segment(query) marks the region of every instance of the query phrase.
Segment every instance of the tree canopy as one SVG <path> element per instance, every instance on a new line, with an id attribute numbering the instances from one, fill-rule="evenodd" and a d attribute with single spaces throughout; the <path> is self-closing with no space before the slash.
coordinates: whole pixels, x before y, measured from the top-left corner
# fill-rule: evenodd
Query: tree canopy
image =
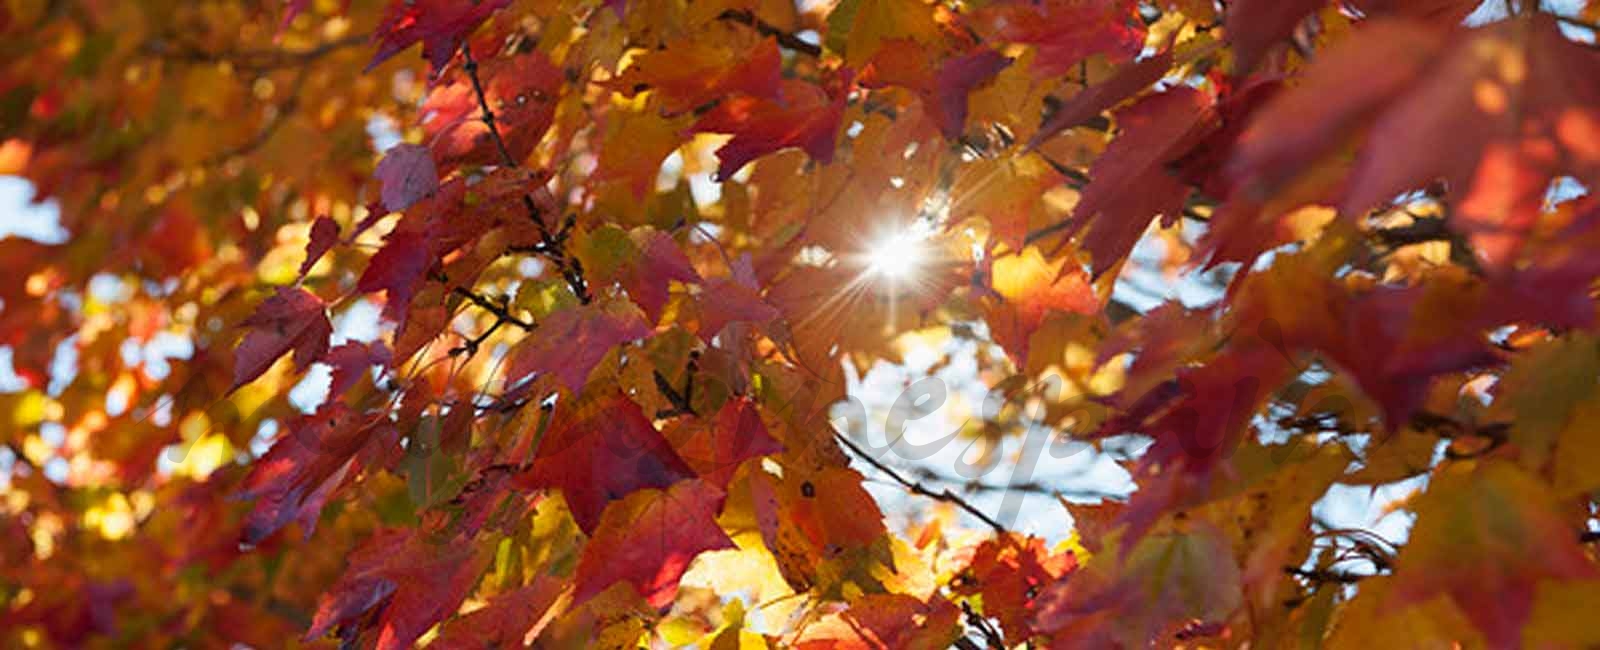
<path id="1" fill-rule="evenodd" d="M 1600 600 L 1600 342 L 1593 291 L 1600 264 L 1600 74 L 1599 1 L 1465 0 L 11 0 L 0 5 L 0 174 L 21 177 L 59 210 L 60 237 L 0 238 L 0 550 L 0 644 L 7 647 L 704 648 L 1595 647 Z M 1127 485 L 1094 500 L 1033 476 L 1033 470 L 1080 452 L 1109 463 Z M 1328 499 L 1385 490 L 1401 536 L 1322 518 Z M 916 368 L 882 428 L 859 392 L 861 374 L 888 363 Z M 994 490 L 1034 493 L 1029 519 L 1062 522 L 1053 538 L 975 500 Z M 906 424 L 948 407 L 966 423 L 919 443 Z M 954 366 L 988 395 L 966 404 L 941 379 Z"/>

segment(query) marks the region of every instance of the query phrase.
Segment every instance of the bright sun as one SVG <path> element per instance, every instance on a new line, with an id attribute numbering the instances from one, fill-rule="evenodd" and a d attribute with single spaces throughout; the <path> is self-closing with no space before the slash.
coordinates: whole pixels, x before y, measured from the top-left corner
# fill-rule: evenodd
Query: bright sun
<path id="1" fill-rule="evenodd" d="M 868 252 L 869 260 L 868 267 L 869 273 L 890 279 L 899 280 L 909 279 L 918 267 L 921 255 L 921 241 L 906 232 L 877 241 Z"/>
<path id="2" fill-rule="evenodd" d="M 912 279 L 923 263 L 926 252 L 927 228 L 918 222 L 905 229 L 887 235 L 874 242 L 867 250 L 866 259 L 868 274 L 894 281 L 906 281 Z"/>

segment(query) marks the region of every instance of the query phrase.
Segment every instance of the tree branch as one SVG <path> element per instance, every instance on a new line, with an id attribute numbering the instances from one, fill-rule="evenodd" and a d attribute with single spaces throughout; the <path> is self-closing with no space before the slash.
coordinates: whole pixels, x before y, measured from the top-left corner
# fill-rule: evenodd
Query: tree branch
<path id="1" fill-rule="evenodd" d="M 1364 574 L 1328 569 L 1303 569 L 1298 567 L 1286 566 L 1283 571 L 1291 576 L 1300 577 L 1317 584 L 1331 583 L 1336 584 L 1355 584 L 1367 578 L 1374 577 L 1380 574 Z"/>
<path id="2" fill-rule="evenodd" d="M 246 155 L 266 144 L 272 136 L 298 107 L 299 95 L 308 76 L 308 67 L 302 67 L 290 84 L 286 99 L 275 106 L 275 111 L 267 123 L 250 140 L 216 155 L 206 162 L 205 166 L 219 165 L 234 157 Z"/>
<path id="3" fill-rule="evenodd" d="M 974 611 L 969 602 L 962 602 L 961 606 L 967 625 L 978 630 L 985 640 L 989 650 L 1004 650 L 1009 647 L 1004 638 L 987 619 Z"/>
<path id="4" fill-rule="evenodd" d="M 277 49 L 210 52 L 192 44 L 179 42 L 177 47 L 172 47 L 167 40 L 159 37 L 150 39 L 140 46 L 142 52 L 174 63 L 195 64 L 226 63 L 243 70 L 260 73 L 307 64 L 342 49 L 370 42 L 370 35 L 358 34 L 326 42 L 307 50 L 285 50 Z"/>
<path id="5" fill-rule="evenodd" d="M 593 301 L 579 260 L 566 254 L 562 245 L 572 224 L 571 220 L 557 233 L 552 233 L 541 212 L 530 195 L 524 193 L 521 198 L 527 213 L 538 229 L 541 240 L 539 244 L 545 257 L 553 263 L 579 301 L 585 305 Z M 478 73 L 479 67 L 471 52 L 469 43 L 463 41 L 461 48 L 464 61 L 463 68 L 468 77 L 481 112 L 481 119 L 484 123 L 504 164 L 513 169 L 521 167 L 510 152 L 498 127 L 495 114 L 489 105 L 483 85 Z"/>
<path id="6" fill-rule="evenodd" d="M 853 453 L 882 473 L 888 476 L 912 493 L 955 505 L 986 524 L 997 534 L 1005 534 L 1009 532 L 1005 526 L 948 489 L 937 492 L 924 486 L 920 483 L 908 479 L 870 455 L 841 433 L 835 431 L 835 437 Z"/>
<path id="7" fill-rule="evenodd" d="M 1437 218 L 1419 218 L 1406 225 L 1380 229 L 1373 231 L 1379 240 L 1386 245 L 1392 247 L 1439 241 L 1448 241 L 1452 240 L 1452 234 L 1445 224 L 1445 220 Z"/>
<path id="8" fill-rule="evenodd" d="M 481 112 L 480 118 L 485 125 L 500 156 L 507 167 L 516 168 L 520 166 L 510 153 L 499 130 L 494 112 L 490 107 L 478 71 L 478 64 L 471 54 L 470 45 L 464 42 L 461 49 L 464 60 L 463 69 L 468 77 Z M 543 226 L 543 221 L 534 210 L 535 219 Z"/>
<path id="9" fill-rule="evenodd" d="M 959 490 L 968 494 L 1017 492 L 1044 495 L 1062 498 L 1085 499 L 1121 499 L 1126 497 L 1122 494 L 1087 490 L 1064 490 L 1041 481 L 1033 480 L 1017 483 L 995 484 L 978 481 L 955 478 L 927 468 L 919 466 L 909 470 L 918 480 L 936 482 L 943 484 L 956 486 Z"/>
<path id="10" fill-rule="evenodd" d="M 815 58 L 821 56 L 822 50 L 820 46 L 807 42 L 796 35 L 782 30 L 761 20 L 750 10 L 727 9 L 717 19 L 751 26 L 763 35 L 775 38 L 780 46 Z"/>
<path id="11" fill-rule="evenodd" d="M 511 314 L 507 306 L 496 303 L 481 295 L 459 286 L 453 288 L 452 293 L 462 297 L 495 316 L 498 322 L 508 323 L 526 331 L 530 331 L 537 327 L 534 323 L 522 320 Z"/>

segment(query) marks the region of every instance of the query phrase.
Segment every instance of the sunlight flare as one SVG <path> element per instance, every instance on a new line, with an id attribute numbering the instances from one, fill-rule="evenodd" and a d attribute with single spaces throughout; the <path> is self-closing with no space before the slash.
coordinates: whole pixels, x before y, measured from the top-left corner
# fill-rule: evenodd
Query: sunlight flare
<path id="1" fill-rule="evenodd" d="M 865 256 L 867 274 L 898 283 L 914 280 L 927 260 L 927 243 L 931 230 L 924 220 L 917 220 L 905 227 L 883 235 L 868 246 Z"/>

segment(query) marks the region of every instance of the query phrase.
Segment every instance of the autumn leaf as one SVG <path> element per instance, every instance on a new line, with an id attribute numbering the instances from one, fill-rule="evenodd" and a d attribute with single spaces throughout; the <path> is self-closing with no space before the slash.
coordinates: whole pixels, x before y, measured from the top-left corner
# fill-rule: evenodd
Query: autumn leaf
<path id="1" fill-rule="evenodd" d="M 1002 40 L 1032 45 L 1038 49 L 1032 70 L 1038 77 L 1055 77 L 1067 73 L 1086 58 L 1098 54 L 1116 60 L 1128 60 L 1138 53 L 1144 42 L 1144 30 L 1135 17 L 1135 3 L 1124 0 L 1051 0 L 1045 3 L 1021 2 L 997 3 L 978 12 L 976 21 L 989 27 Z"/>
<path id="2" fill-rule="evenodd" d="M 1033 625 L 1051 632 L 1055 639 L 1086 645 L 1121 644 L 1127 646 L 1142 646 L 1158 641 L 1169 626 L 1178 621 L 1224 622 L 1241 603 L 1240 577 L 1231 552 L 1220 533 L 1203 522 L 1196 522 L 1191 530 L 1148 536 L 1129 549 L 1125 547 L 1094 555 L 1086 565 L 1071 573 L 1067 580 L 1053 584 L 1042 593 Z"/>
<path id="3" fill-rule="evenodd" d="M 428 117 L 423 124 L 428 146 L 441 169 L 448 169 L 460 164 L 503 165 L 503 154 L 519 163 L 528 157 L 553 122 L 563 79 L 561 71 L 541 52 L 536 51 L 509 59 L 498 59 L 482 64 L 479 83 L 484 85 L 484 101 L 493 113 L 500 139 L 498 143 L 484 119 L 472 79 L 458 79 L 429 95 L 422 109 Z"/>
<path id="4" fill-rule="evenodd" d="M 350 556 L 347 570 L 319 601 L 316 614 L 303 640 L 314 641 L 336 626 L 349 623 L 375 607 L 381 606 L 376 618 L 378 650 L 398 650 L 410 647 L 436 623 L 453 613 L 470 592 L 487 558 L 470 544 L 436 544 L 423 539 L 416 529 L 382 531 L 367 540 L 365 545 Z"/>
<path id="5" fill-rule="evenodd" d="M 1270 48 L 1287 40 L 1297 25 L 1325 4 L 1327 0 L 1240 0 L 1227 6 L 1225 25 L 1228 40 L 1235 47 L 1235 72 L 1239 74 L 1249 73 L 1257 67 Z"/>
<path id="6" fill-rule="evenodd" d="M 748 322 L 757 323 L 771 320 L 779 315 L 779 311 L 765 300 L 756 289 L 732 278 L 721 278 L 708 281 L 704 284 L 699 300 L 702 316 L 698 333 L 703 340 L 709 341 L 722 332 L 729 323 Z"/>
<path id="7" fill-rule="evenodd" d="M 676 241 L 667 233 L 650 228 L 641 228 L 628 233 L 616 228 L 596 230 L 578 247 L 578 254 L 595 282 L 617 281 L 627 292 L 630 299 L 644 311 L 648 322 L 658 322 L 669 299 L 669 288 L 672 282 L 697 283 L 702 279 Z"/>
<path id="8" fill-rule="evenodd" d="M 716 180 L 726 180 L 752 160 L 788 147 L 798 147 L 820 164 L 832 161 L 837 134 L 842 117 L 845 97 L 841 87 L 849 82 L 847 78 L 833 80 L 830 87 L 787 79 L 780 86 L 779 98 L 775 100 L 745 95 L 736 95 L 725 99 L 691 126 L 690 133 L 724 133 L 734 136 L 715 153 L 720 162 L 716 174 Z"/>
<path id="9" fill-rule="evenodd" d="M 291 522 L 298 522 L 306 538 L 313 532 L 324 505 L 346 480 L 368 466 L 382 466 L 393 460 L 398 441 L 392 426 L 379 422 L 365 422 L 341 403 L 335 402 L 288 423 L 285 432 L 252 468 L 241 485 L 238 497 L 255 501 L 252 510 L 246 518 L 242 542 L 255 545 Z"/>
<path id="10" fill-rule="evenodd" d="M 1094 504 L 1079 504 L 1062 500 L 1062 504 L 1072 516 L 1075 537 L 1079 544 L 1092 553 L 1100 553 L 1104 541 L 1115 528 L 1115 522 L 1119 519 L 1125 504 L 1115 501 L 1106 501 Z"/>
<path id="11" fill-rule="evenodd" d="M 702 552 L 733 548 L 733 543 L 715 522 L 724 494 L 708 482 L 693 480 L 678 483 L 664 490 L 641 490 L 608 506 L 578 561 L 574 601 L 579 604 L 616 582 L 627 581 L 652 607 L 663 608 L 671 604 L 678 589 L 678 582 L 691 561 Z"/>
<path id="12" fill-rule="evenodd" d="M 1123 66 L 1110 78 L 1083 89 L 1075 94 L 1052 113 L 1044 122 L 1028 143 L 1028 149 L 1035 149 L 1046 140 L 1062 131 L 1079 126 L 1138 93 L 1150 88 L 1168 73 L 1174 62 L 1174 58 L 1170 52 L 1165 52 Z"/>
<path id="13" fill-rule="evenodd" d="M 527 488 L 560 488 L 574 518 L 585 533 L 594 534 L 607 504 L 620 500 L 638 490 L 649 488 L 666 488 L 679 480 L 693 477 L 694 473 L 644 415 L 636 403 L 619 392 L 601 392 L 570 405 L 559 406 L 552 422 L 540 441 L 530 468 L 519 476 L 519 484 Z"/>
<path id="14" fill-rule="evenodd" d="M 391 148 L 377 166 L 374 175 L 382 184 L 382 201 L 387 210 L 395 212 L 402 211 L 438 188 L 439 184 L 438 173 L 428 149 L 424 146 L 403 143 Z"/>
<path id="15" fill-rule="evenodd" d="M 306 251 L 306 257 L 299 268 L 298 273 L 301 277 L 305 276 L 322 257 L 337 244 L 340 232 L 338 224 L 326 215 L 318 218 L 311 225 Z"/>
<path id="16" fill-rule="evenodd" d="M 551 617 L 551 609 L 570 586 L 564 579 L 546 575 L 537 578 L 530 585 L 498 594 L 481 608 L 446 622 L 440 629 L 439 637 L 430 645 L 447 650 L 476 650 L 498 644 L 517 645 L 530 635 L 536 636 Z"/>
<path id="17" fill-rule="evenodd" d="M 249 330 L 235 351 L 232 390 L 252 381 L 267 371 L 279 357 L 292 351 L 295 368 L 302 371 L 327 352 L 332 325 L 327 316 L 324 302 L 314 295 L 301 289 L 280 288 L 277 293 L 260 304 L 254 313 L 241 323 Z"/>
<path id="18" fill-rule="evenodd" d="M 1391 602 L 1397 606 L 1422 602 L 1439 593 L 1450 596 L 1491 644 L 1507 647 L 1520 645 L 1520 631 L 1532 608 L 1536 586 L 1542 579 L 1565 580 L 1594 577 L 1595 569 L 1569 527 L 1563 524 L 1557 503 L 1537 480 L 1505 463 L 1489 460 L 1480 464 L 1455 467 L 1434 476 L 1425 494 L 1413 504 L 1418 519 L 1410 541 L 1397 559 Z M 1475 560 L 1466 564 L 1455 560 L 1466 553 Z"/>
<path id="19" fill-rule="evenodd" d="M 387 237 L 385 243 L 369 261 L 368 265 L 357 282 L 357 290 L 364 292 L 384 291 L 386 295 L 386 310 L 393 314 L 404 314 L 423 279 L 424 274 L 432 263 L 428 242 L 423 234 L 410 230 L 396 230 Z"/>
<path id="20" fill-rule="evenodd" d="M 952 189 L 951 217 L 957 220 L 979 215 L 988 221 L 997 241 L 1018 250 L 1025 246 L 1030 228 L 1037 225 L 1034 220 L 1047 213 L 1044 192 L 1061 184 L 1065 179 L 1041 158 L 1033 156 L 981 160 L 966 166 L 957 178 Z"/>
<path id="21" fill-rule="evenodd" d="M 748 51 L 743 47 L 730 47 L 727 41 L 702 36 L 681 40 L 636 58 L 615 82 L 616 87 L 625 94 L 632 95 L 642 90 L 650 90 L 662 97 L 662 109 L 669 114 L 683 113 L 735 94 L 764 99 L 778 99 L 782 78 L 781 52 L 775 40 L 766 39 Z M 722 29 L 733 29 L 723 24 Z"/>
<path id="22" fill-rule="evenodd" d="M 574 393 L 581 391 L 586 384 L 591 371 L 614 346 L 648 336 L 652 332 L 633 307 L 621 303 L 591 305 L 558 311 L 545 319 L 518 348 L 511 363 L 511 375 L 520 378 L 532 373 L 549 373 Z"/>
<path id="23" fill-rule="evenodd" d="M 940 648 L 948 646 L 960 637 L 959 612 L 951 602 L 936 598 L 927 603 L 903 594 L 877 594 L 863 598 L 809 626 L 793 642 L 793 647 L 805 650 L 887 650 L 891 648 Z"/>
<path id="24" fill-rule="evenodd" d="M 324 356 L 322 361 L 330 366 L 332 370 L 329 387 L 330 395 L 339 396 L 351 388 L 374 367 L 388 366 L 394 360 L 391 352 L 383 342 L 364 343 L 351 341 L 332 348 Z"/>
<path id="25" fill-rule="evenodd" d="M 1092 277 L 1097 277 L 1126 256 L 1155 216 L 1163 216 L 1165 226 L 1177 221 L 1191 190 L 1170 171 L 1170 164 L 1190 149 L 1213 125 L 1209 99 L 1199 92 L 1184 86 L 1150 96 L 1115 113 L 1120 134 L 1089 170 L 1089 181 L 1071 217 L 1085 228 L 1082 246 L 1092 254 Z"/>
<path id="26" fill-rule="evenodd" d="M 1600 604 L 1591 498 L 1600 485 L 1600 328 L 1599 55 L 1590 44 L 1600 2 L 1484 3 L 1471 0 L 994 0 L 970 4 L 911 0 L 629 2 L 621 0 L 186 3 L 180 2 L 0 4 L 0 276 L 0 647 L 436 647 L 973 648 L 1056 647 L 1586 647 L 1598 639 L 1580 613 Z M 893 440 L 911 415 L 947 436 L 879 448 L 875 420 L 887 412 Z"/>
<path id="27" fill-rule="evenodd" d="M 1033 246 L 1018 254 L 995 259 L 990 268 L 990 285 L 996 297 L 986 317 L 996 339 L 1014 359 L 1027 360 L 1031 336 L 1052 312 L 1092 313 L 1098 309 L 1098 301 L 1086 275 L 1081 269 L 1064 261 L 1052 264 Z"/>
<path id="28" fill-rule="evenodd" d="M 727 401 L 711 422 L 701 425 L 688 425 L 680 428 L 677 436 L 668 435 L 677 453 L 707 482 L 724 490 L 743 461 L 756 457 L 776 454 L 782 451 L 782 446 L 770 436 L 754 401 L 746 397 L 735 397 Z"/>
<path id="29" fill-rule="evenodd" d="M 390 0 L 383 20 L 372 36 L 378 44 L 378 50 L 366 67 L 369 70 L 420 41 L 423 46 L 422 56 L 430 63 L 435 75 L 446 66 L 469 34 L 496 11 L 509 5 L 511 0 L 483 0 L 463 4 L 444 0 Z"/>
<path id="30" fill-rule="evenodd" d="M 846 65 L 858 69 L 883 50 L 895 46 L 884 41 L 896 38 L 905 38 L 925 46 L 939 43 L 942 39 L 932 7 L 916 0 L 847 0 L 834 6 L 827 19 L 830 27 L 829 33 L 842 36 L 828 43 L 829 47 L 843 52 Z"/>
<path id="31" fill-rule="evenodd" d="M 994 50 L 982 49 L 953 56 L 935 66 L 909 42 L 894 42 L 879 50 L 859 79 L 859 83 L 866 87 L 901 86 L 917 92 L 922 99 L 925 109 L 934 119 L 946 139 L 958 139 L 965 127 L 968 109 L 968 96 L 974 89 L 986 83 L 1013 62 Z"/>
<path id="32" fill-rule="evenodd" d="M 1549 17 L 1531 17 L 1485 26 L 1461 38 L 1436 61 L 1430 73 L 1413 84 L 1375 119 L 1366 145 L 1356 163 L 1340 210 L 1352 215 L 1376 206 L 1395 194 L 1443 177 L 1457 211 L 1452 221 L 1470 236 L 1474 249 L 1487 265 L 1500 269 L 1513 263 L 1541 208 L 1550 180 L 1567 171 L 1589 180 L 1600 173 L 1600 153 L 1593 148 L 1593 134 L 1600 124 L 1600 85 L 1584 72 L 1600 69 L 1600 53 L 1567 39 Z M 1443 115 L 1436 108 L 1445 105 L 1472 107 Z"/>
<path id="33" fill-rule="evenodd" d="M 1069 551 L 1051 552 L 1041 538 L 1008 535 L 1004 538 L 987 540 L 976 548 L 970 561 L 956 580 L 955 592 L 964 595 L 981 595 L 984 613 L 997 617 L 1008 638 L 1029 638 L 1036 635 L 1032 622 L 1037 597 L 1051 585 L 1064 579 L 1078 564 L 1076 557 Z"/>
<path id="34" fill-rule="evenodd" d="M 604 117 L 602 140 L 599 150 L 601 165 L 590 179 L 594 182 L 619 182 L 630 190 L 634 198 L 643 198 L 654 189 L 663 161 L 683 143 L 685 130 L 692 125 L 690 116 L 681 116 L 671 119 L 663 119 L 659 114 L 659 107 L 647 99 L 642 105 L 637 101 L 623 105 L 612 105 Z"/>
<path id="35" fill-rule="evenodd" d="M 872 498 L 862 486 L 863 476 L 848 468 L 826 467 L 803 472 L 796 466 L 776 484 L 774 493 L 777 519 L 783 526 L 796 528 L 809 543 L 816 560 L 835 554 L 841 549 L 871 544 L 886 532 L 881 513 Z M 771 538 L 777 531 L 763 530 Z"/>

